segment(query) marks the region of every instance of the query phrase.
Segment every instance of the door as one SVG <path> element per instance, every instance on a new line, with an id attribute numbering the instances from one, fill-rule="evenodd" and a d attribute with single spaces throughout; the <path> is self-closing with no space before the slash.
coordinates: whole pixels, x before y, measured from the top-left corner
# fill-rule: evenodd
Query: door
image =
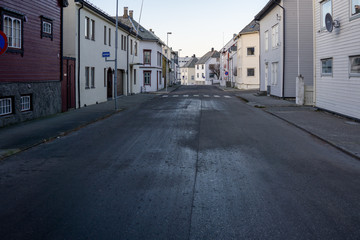
<path id="1" fill-rule="evenodd" d="M 269 84 L 268 83 L 268 74 L 269 70 L 268 67 L 268 63 L 265 63 L 265 90 L 268 91 L 268 89 L 267 89 Z"/>
<path id="2" fill-rule="evenodd" d="M 70 109 L 75 107 L 75 63 L 76 59 L 64 57 L 63 60 L 63 78 L 61 84 L 62 104 L 62 112 L 68 111 Z"/>
<path id="3" fill-rule="evenodd" d="M 113 96 L 112 92 L 113 86 L 112 88 L 113 84 L 113 75 L 112 71 L 114 71 L 110 68 L 108 68 L 107 73 L 107 98 L 111 98 L 111 100 Z"/>
<path id="4" fill-rule="evenodd" d="M 117 75 L 117 96 L 123 95 L 124 93 L 124 71 L 122 70 L 118 70 Z"/>

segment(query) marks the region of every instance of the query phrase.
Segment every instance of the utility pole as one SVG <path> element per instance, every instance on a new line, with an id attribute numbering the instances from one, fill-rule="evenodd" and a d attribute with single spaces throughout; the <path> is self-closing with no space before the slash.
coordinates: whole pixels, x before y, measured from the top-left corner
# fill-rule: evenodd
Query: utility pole
<path id="1" fill-rule="evenodd" d="M 168 42 L 169 34 L 172 34 L 172 32 L 167 32 L 167 47 L 166 45 L 167 49 L 166 52 L 167 50 L 167 57 L 166 55 L 167 59 L 169 59 L 168 56 L 169 56 L 169 52 L 170 48 L 169 49 Z M 166 83 L 166 93 L 167 91 L 168 82 L 167 84 L 168 81 L 169 79 L 166 79 L 167 82 Z M 168 73 L 167 72 L 165 76 L 167 76 Z M 170 79 L 170 74 L 169 73 L 169 77 Z"/>
<path id="2" fill-rule="evenodd" d="M 115 48 L 115 69 L 114 88 L 115 106 L 115 110 L 117 110 L 117 76 L 118 78 L 117 74 L 118 56 L 117 57 L 118 53 L 118 0 L 116 0 L 116 25 Z"/>

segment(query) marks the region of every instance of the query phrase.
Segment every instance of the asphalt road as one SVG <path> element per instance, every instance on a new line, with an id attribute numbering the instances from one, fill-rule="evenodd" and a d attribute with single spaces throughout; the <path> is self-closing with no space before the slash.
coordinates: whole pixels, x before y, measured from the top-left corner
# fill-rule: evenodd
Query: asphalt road
<path id="1" fill-rule="evenodd" d="M 0 239 L 236 239 L 360 239 L 360 162 L 261 110 L 247 105 L 231 93 L 222 91 L 214 87 L 182 87 L 170 94 L 155 98 L 134 109 L 127 110 L 66 136 L 6 159 L 0 162 Z"/>

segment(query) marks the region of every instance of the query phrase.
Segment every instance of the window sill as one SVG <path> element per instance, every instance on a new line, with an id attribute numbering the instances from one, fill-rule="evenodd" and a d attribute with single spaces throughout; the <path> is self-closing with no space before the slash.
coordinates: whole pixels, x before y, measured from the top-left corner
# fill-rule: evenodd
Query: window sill
<path id="1" fill-rule="evenodd" d="M 85 87 L 85 89 L 90 89 L 90 87 Z"/>
<path id="2" fill-rule="evenodd" d="M 333 77 L 333 74 L 321 74 L 321 77 Z"/>
<path id="3" fill-rule="evenodd" d="M 358 78 L 360 77 L 360 74 L 354 73 L 350 73 L 349 78 L 355 78 L 353 77 Z"/>
<path id="4" fill-rule="evenodd" d="M 350 21 L 352 21 L 360 18 L 360 13 L 358 13 L 356 14 L 351 16 L 349 20 Z"/>

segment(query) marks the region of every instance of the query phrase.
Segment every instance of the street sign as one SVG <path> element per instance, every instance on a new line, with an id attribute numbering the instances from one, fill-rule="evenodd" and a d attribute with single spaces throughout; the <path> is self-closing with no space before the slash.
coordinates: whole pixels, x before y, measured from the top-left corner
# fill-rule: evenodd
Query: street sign
<path id="1" fill-rule="evenodd" d="M 103 52 L 102 55 L 103 58 L 107 58 L 110 57 L 110 52 Z"/>
<path id="2" fill-rule="evenodd" d="M 226 71 L 225 74 L 227 76 L 230 74 Z"/>
<path id="3" fill-rule="evenodd" d="M 8 47 L 8 40 L 5 34 L 5 32 L 4 34 L 1 30 L 0 32 L 0 55 L 4 54 L 6 51 Z"/>

